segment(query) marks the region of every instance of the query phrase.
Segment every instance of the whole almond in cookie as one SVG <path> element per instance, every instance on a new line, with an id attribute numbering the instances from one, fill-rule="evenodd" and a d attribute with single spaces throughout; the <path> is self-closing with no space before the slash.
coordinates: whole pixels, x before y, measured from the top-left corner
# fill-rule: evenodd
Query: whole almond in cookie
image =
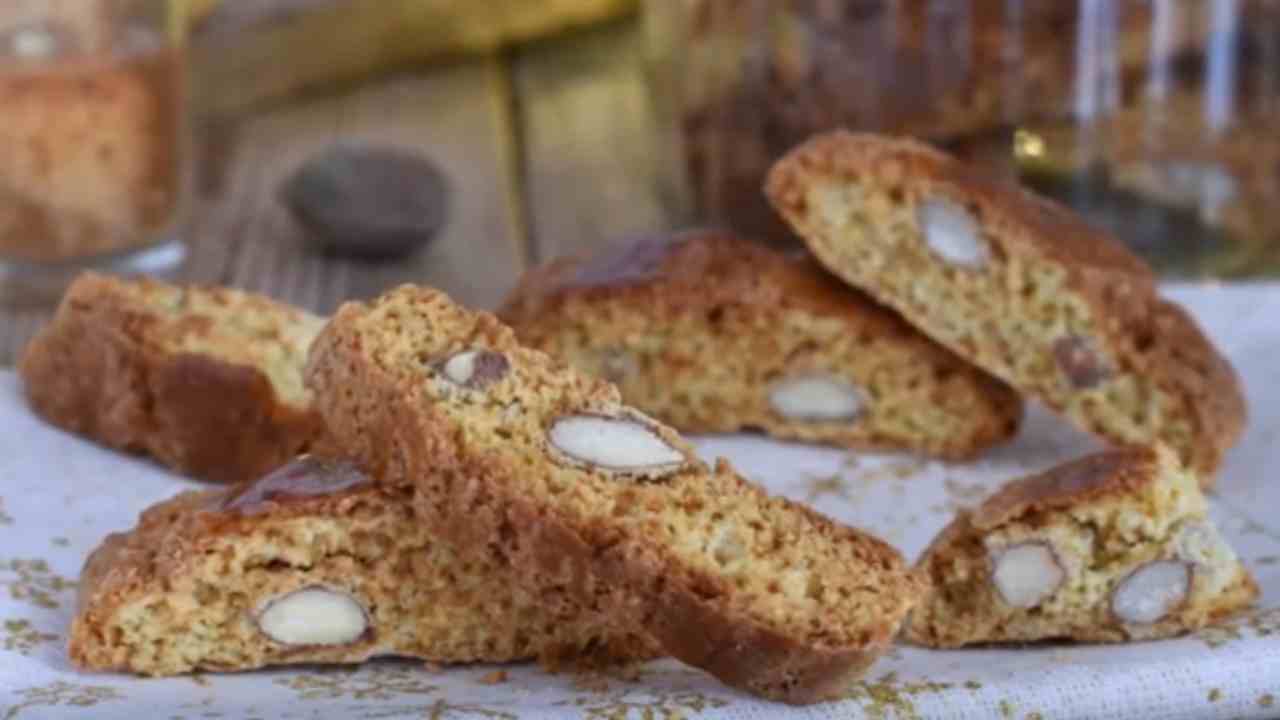
<path id="1" fill-rule="evenodd" d="M 370 624 L 367 611 L 360 602 L 344 591 L 323 586 L 310 586 L 266 600 L 255 614 L 255 621 L 260 631 L 274 642 L 290 646 L 339 646 L 348 645 L 362 639 L 369 632 Z"/>
<path id="2" fill-rule="evenodd" d="M 620 411 L 612 415 L 588 413 L 576 413 L 563 416 L 553 421 L 547 432 L 548 445 L 552 455 L 560 462 L 572 466 L 598 470 L 610 474 L 657 478 L 679 471 L 688 465 L 688 460 L 684 454 L 663 439 L 653 423 L 633 412 Z"/>
<path id="3" fill-rule="evenodd" d="M 483 390 L 503 379 L 509 371 L 509 363 L 502 354 L 482 349 L 463 350 L 452 355 L 440 363 L 440 371 L 447 380 L 461 387 L 474 390 Z"/>
<path id="4" fill-rule="evenodd" d="M 992 582 L 1004 603 L 1013 607 L 1024 608 L 1036 607 L 1049 598 L 1061 588 L 1067 577 L 1053 547 L 1045 541 L 1029 541 L 1005 548 L 991 556 Z"/>

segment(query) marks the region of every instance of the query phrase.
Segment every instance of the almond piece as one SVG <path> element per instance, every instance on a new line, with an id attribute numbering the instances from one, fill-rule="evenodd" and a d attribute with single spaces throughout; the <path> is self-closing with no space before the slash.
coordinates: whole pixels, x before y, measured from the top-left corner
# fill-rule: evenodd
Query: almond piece
<path id="1" fill-rule="evenodd" d="M 1112 371 L 1100 356 L 1091 340 L 1077 335 L 1066 335 L 1055 341 L 1053 347 L 1053 355 L 1059 369 L 1067 380 L 1071 388 L 1079 390 L 1087 390 L 1098 386 L 1111 377 Z"/>
<path id="2" fill-rule="evenodd" d="M 484 390 L 502 380 L 511 368 L 509 362 L 504 354 L 484 349 L 471 349 L 454 354 L 440 363 L 439 370 L 443 377 L 454 384 L 471 390 Z"/>
<path id="3" fill-rule="evenodd" d="M 1053 548 L 1047 542 L 1035 541 L 1017 544 L 992 554 L 991 560 L 994 570 L 992 574 L 993 583 L 1004 602 L 1012 607 L 1025 609 L 1035 607 L 1053 595 L 1064 583 L 1066 574 Z"/>
<path id="4" fill-rule="evenodd" d="M 825 374 L 810 374 L 785 378 L 774 383 L 769 391 L 768 400 L 774 411 L 789 419 L 805 421 L 846 421 L 856 419 L 865 408 L 864 394 L 856 387 L 836 377 Z"/>
<path id="5" fill-rule="evenodd" d="M 1112 613 L 1121 622 L 1127 624 L 1150 624 L 1159 621 L 1182 604 L 1189 594 L 1192 575 L 1190 565 L 1186 562 L 1171 560 L 1161 560 L 1144 564 L 1125 577 L 1112 593 L 1111 606 Z"/>
<path id="6" fill-rule="evenodd" d="M 1209 567 L 1224 565 L 1234 565 L 1237 560 L 1235 552 L 1211 523 L 1202 519 L 1184 521 L 1177 533 L 1175 547 L 1178 558 L 1197 566 Z"/>
<path id="7" fill-rule="evenodd" d="M 270 600 L 262 604 L 256 615 L 257 625 L 261 632 L 277 643 L 292 646 L 335 646 L 351 644 L 365 636 L 369 629 L 369 617 L 363 606 L 347 593 L 322 586 L 309 586 Z"/>
<path id="8" fill-rule="evenodd" d="M 547 432 L 548 445 L 554 458 L 570 466 L 601 470 L 612 474 L 654 478 L 662 477 L 676 472 L 687 463 L 685 455 L 661 438 L 653 424 L 637 413 L 626 413 L 616 416 L 586 413 L 563 416 L 555 421 Z"/>
<path id="9" fill-rule="evenodd" d="M 258 514 L 272 506 L 292 500 L 299 500 L 341 492 L 371 482 L 370 478 L 349 462 L 324 459 L 309 455 L 302 455 L 256 481 L 241 487 L 217 501 L 216 509 L 223 511 L 234 510 L 246 515 Z"/>
<path id="10" fill-rule="evenodd" d="M 917 220 L 925 242 L 934 254 L 951 265 L 973 270 L 983 268 L 990 261 L 990 251 L 982 238 L 979 226 L 969 212 L 948 200 L 936 198 L 923 201 L 917 208 Z"/>

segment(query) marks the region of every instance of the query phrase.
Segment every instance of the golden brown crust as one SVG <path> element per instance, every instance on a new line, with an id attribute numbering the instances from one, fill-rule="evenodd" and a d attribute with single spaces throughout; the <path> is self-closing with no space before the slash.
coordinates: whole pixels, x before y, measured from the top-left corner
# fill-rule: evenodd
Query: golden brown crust
<path id="1" fill-rule="evenodd" d="M 668 429 L 655 425 L 656 433 L 686 458 L 682 468 L 656 481 L 627 481 L 543 458 L 546 425 L 562 414 L 621 407 L 616 389 L 518 344 L 511 331 L 488 314 L 467 312 L 436 291 L 404 286 L 369 304 L 345 304 L 312 347 L 306 378 L 337 442 L 383 484 L 415 486 L 428 509 L 420 515 L 442 520 L 435 531 L 455 544 L 490 547 L 520 572 L 519 580 L 552 607 L 581 608 L 615 617 L 651 631 L 666 651 L 744 689 L 797 704 L 830 698 L 886 648 L 920 588 L 891 546 L 780 498 L 770 498 L 722 463 L 712 472 L 695 459 L 688 445 Z M 436 375 L 434 360 L 472 347 L 505 354 L 511 368 L 507 378 L 481 394 L 461 395 Z M 796 547 L 813 548 L 804 555 L 813 568 L 794 568 L 809 579 L 796 592 L 818 592 L 841 611 L 813 607 L 800 614 L 796 600 L 782 594 L 782 574 L 771 576 L 770 557 L 789 557 Z M 743 570 L 686 548 L 709 539 L 701 535 L 704 522 L 742 535 Z M 467 482 L 441 482 L 424 472 L 429 468 L 460 471 Z M 770 618 L 763 610 L 775 601 L 786 619 Z M 753 542 L 772 550 L 752 552 Z M 851 607 L 844 592 L 860 598 Z"/>
<path id="2" fill-rule="evenodd" d="M 118 449 L 148 454 L 179 471 L 213 482 L 230 483 L 254 479 L 308 448 L 324 427 L 306 401 L 285 400 L 260 363 L 250 356 L 239 362 L 199 348 L 183 349 L 186 339 L 206 335 L 219 320 L 180 308 L 167 312 L 159 294 L 199 293 L 238 312 L 256 314 L 284 327 L 320 321 L 264 298 L 222 289 L 174 288 L 151 280 L 123 281 L 95 274 L 84 274 L 69 289 L 53 322 L 28 345 L 18 366 L 31 407 L 51 423 Z M 242 342 L 277 343 L 270 337 Z"/>
<path id="3" fill-rule="evenodd" d="M 1245 420 L 1245 404 L 1238 376 L 1184 311 L 1158 297 L 1154 272 L 1116 240 L 1064 207 L 975 172 L 953 158 L 916 141 L 838 131 L 813 138 L 775 164 L 766 188 L 774 205 L 805 238 L 812 250 L 832 271 L 903 313 L 908 321 L 970 361 L 1061 410 L 1078 423 L 1122 446 L 1160 441 L 1173 446 L 1210 484 L 1226 450 L 1238 440 Z M 1146 410 L 1078 399 L 1081 393 L 1059 390 L 1052 380 L 1034 379 L 1015 367 L 1017 358 L 1035 358 L 1023 364 L 1042 365 L 1039 355 L 1052 357 L 1053 346 L 1034 347 L 998 334 L 991 318 L 973 320 L 973 329 L 958 331 L 937 323 L 941 309 L 925 304 L 852 265 L 839 240 L 817 227 L 810 193 L 817 187 L 842 181 L 901 200 L 902 196 L 947 198 L 977 219 L 992 254 L 993 272 L 1009 273 L 998 292 L 1016 292 L 1016 283 L 1034 283 L 1046 278 L 1018 275 L 1037 268 L 1063 274 L 1058 284 L 1064 313 L 1087 307 L 1088 341 L 1094 343 L 1116 364 L 1111 370 L 1139 389 L 1115 391 L 1166 395 L 1170 401 L 1165 426 L 1134 429 L 1125 418 Z M 946 292 L 963 294 L 978 278 L 962 278 L 941 269 L 936 272 Z M 942 263 L 924 259 L 904 241 L 885 256 L 943 267 Z M 1003 308 L 1011 313 L 1021 300 L 1012 294 Z M 868 236 L 889 231 L 878 227 Z M 1174 432 L 1172 423 L 1188 426 Z"/>
<path id="4" fill-rule="evenodd" d="M 69 645 L 72 660 L 82 668 L 127 670 L 153 676 L 198 669 L 230 670 L 293 662 L 357 662 L 380 653 L 417 656 L 436 662 L 510 661 L 536 657 L 548 664 L 590 665 L 655 657 L 656 647 L 650 639 L 613 623 L 543 610 L 532 597 L 511 588 L 510 572 L 481 551 L 463 557 L 421 530 L 410 489 L 375 486 L 354 470 L 336 484 L 287 491 L 292 478 L 272 489 L 256 487 L 274 476 L 216 491 L 185 492 L 144 510 L 135 529 L 109 535 L 86 561 L 80 580 L 78 606 Z M 230 634 L 223 642 L 256 646 L 240 655 L 241 664 L 225 664 L 213 658 L 217 652 L 156 660 L 141 643 L 123 640 L 138 606 L 169 605 L 178 613 L 190 608 L 202 583 L 215 582 L 234 599 L 236 592 L 253 595 L 246 577 L 252 571 L 281 577 L 268 586 L 304 587 L 353 572 L 364 577 L 349 578 L 373 603 L 371 630 L 358 642 L 342 647 L 284 647 L 250 636 Z M 155 622 L 176 622 L 176 626 L 162 629 L 163 644 L 177 646 L 196 638 L 198 632 L 161 612 Z M 252 559 L 208 578 L 205 560 L 211 555 L 232 556 L 239 553 Z M 210 618 L 233 626 L 254 604 L 252 597 Z M 408 606 L 396 606 L 403 595 L 395 588 L 411 579 L 428 595 Z M 325 536 L 334 548 L 318 550 L 290 543 L 313 532 Z M 361 547 L 362 538 L 377 538 L 372 548 Z M 510 598 L 506 604 L 494 605 L 494 597 Z M 299 554 L 310 558 L 298 565 Z M 465 625 L 462 637 L 454 631 Z"/>
<path id="5" fill-rule="evenodd" d="M 809 173 L 859 172 L 870 166 L 876 168 L 884 178 L 897 180 L 904 185 L 922 182 L 963 190 L 962 205 L 974 204 L 985 221 L 1011 231 L 1001 235 L 1002 246 L 1009 255 L 1025 252 L 1048 255 L 1079 276 L 1081 282 L 1101 285 L 1100 275 L 1153 292 L 1156 278 L 1149 266 L 1129 250 L 1075 212 L 1014 185 L 993 178 L 924 143 L 911 139 L 836 131 L 815 136 L 792 151 L 776 165 L 769 177 L 766 191 L 775 203 L 791 211 L 804 203 L 803 190 Z"/>
<path id="6" fill-rule="evenodd" d="M 837 279 L 806 253 L 784 254 L 720 230 L 691 230 L 669 235 L 648 235 L 630 239 L 591 259 L 562 258 L 527 272 L 498 314 L 529 345 L 617 383 L 625 401 L 684 432 L 699 433 L 758 429 L 778 437 L 857 448 L 905 449 L 955 459 L 969 458 L 1015 434 L 1021 415 L 1021 401 L 1012 389 L 924 337 L 895 314 Z M 771 406 L 768 390 L 782 378 L 815 374 L 840 380 L 872 398 L 855 417 L 830 420 L 788 418 Z"/>
<path id="7" fill-rule="evenodd" d="M 1134 449 L 1098 453 L 1056 466 L 1044 472 L 1009 482 L 972 512 L 970 522 L 979 530 L 989 529 L 1026 514 L 1068 507 L 1080 502 L 1092 502 L 1104 497 L 1131 494 L 1155 481 L 1157 459 L 1154 451 L 1147 449 Z"/>
<path id="8" fill-rule="evenodd" d="M 785 254 L 719 230 L 692 230 L 669 235 L 654 234 L 633 238 L 592 259 L 561 258 L 527 272 L 496 315 L 517 330 L 556 313 L 569 301 L 608 302 L 654 314 L 654 322 L 666 322 L 680 312 L 698 312 L 728 304 L 747 306 L 764 313 L 786 305 L 843 318 L 860 331 L 888 335 L 913 336 L 916 332 L 891 312 L 840 281 L 805 253 Z"/>

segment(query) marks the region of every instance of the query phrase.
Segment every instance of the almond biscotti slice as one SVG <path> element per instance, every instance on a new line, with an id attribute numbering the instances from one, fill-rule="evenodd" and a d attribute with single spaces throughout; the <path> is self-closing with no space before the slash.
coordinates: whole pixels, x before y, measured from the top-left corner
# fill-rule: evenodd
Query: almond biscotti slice
<path id="1" fill-rule="evenodd" d="M 65 295 L 54 319 L 26 348 L 19 367 L 31 408 L 53 424 L 116 448 L 148 454 L 179 471 L 215 482 L 251 481 L 307 449 L 323 428 L 300 377 L 307 349 L 324 324 L 322 319 L 258 295 L 221 288 L 181 287 L 147 279 L 123 279 L 89 273 L 78 278 Z"/>
<path id="2" fill-rule="evenodd" d="M 522 342 L 617 384 L 625 402 L 685 433 L 728 432 L 757 428 L 775 437 L 857 448 L 914 451 L 950 459 L 968 459 L 1017 432 L 1022 402 L 1012 389 L 924 337 L 895 314 L 848 287 L 809 257 L 790 256 L 717 230 L 637 238 L 589 261 L 561 260 L 530 271 L 498 315 L 514 329 Z"/>
<path id="3" fill-rule="evenodd" d="M 433 537 L 414 514 L 411 489 L 376 485 L 349 463 L 301 457 L 253 483 L 215 491 L 185 493 L 146 510 L 132 531 L 110 535 L 87 561 L 80 582 L 78 611 L 71 631 L 70 656 L 79 667 L 101 670 L 124 670 L 146 675 L 170 675 L 199 670 L 232 671 L 286 663 L 355 663 L 377 655 L 411 656 L 441 663 L 502 662 L 538 657 L 547 662 L 596 662 L 648 658 L 656 653 L 652 641 L 599 619 L 549 612 L 535 598 L 511 585 L 511 569 L 483 553 L 459 554 Z"/>
<path id="4" fill-rule="evenodd" d="M 491 548 L 516 569 L 520 581 L 550 607 L 571 606 L 605 614 L 650 632 L 668 653 L 732 685 L 797 704 L 837 697 L 886 650 L 921 587 L 895 550 L 876 538 L 840 525 L 797 504 L 769 496 L 723 463 L 709 470 L 675 432 L 622 403 L 617 388 L 517 343 L 513 332 L 489 314 L 466 311 L 437 290 L 405 286 L 368 303 L 344 304 L 311 349 L 306 375 L 315 403 L 344 452 L 386 485 L 415 485 L 422 517 L 443 519 L 439 534 L 456 544 Z"/>
<path id="5" fill-rule="evenodd" d="M 1097 642 L 1118 642 L 1169 637 L 1192 631 L 1251 604 L 1259 594 L 1255 582 L 1207 516 L 1207 505 L 1194 473 L 1184 470 L 1171 450 L 1109 450 L 1008 484 L 974 510 L 961 512 L 924 553 L 916 568 L 932 582 L 932 589 L 913 612 L 905 635 L 914 642 L 935 647 L 1058 639 Z"/>
<path id="6" fill-rule="evenodd" d="M 947 155 L 910 140 L 837 132 L 816 137 L 788 154 L 772 169 L 766 190 L 775 206 L 830 271 L 901 313 L 906 320 L 957 354 L 1062 412 L 1077 424 L 1120 445 L 1167 444 L 1208 483 L 1242 431 L 1246 407 L 1235 371 L 1182 309 L 1158 298 L 1153 272 L 1116 240 L 1065 208 L 979 175 Z"/>

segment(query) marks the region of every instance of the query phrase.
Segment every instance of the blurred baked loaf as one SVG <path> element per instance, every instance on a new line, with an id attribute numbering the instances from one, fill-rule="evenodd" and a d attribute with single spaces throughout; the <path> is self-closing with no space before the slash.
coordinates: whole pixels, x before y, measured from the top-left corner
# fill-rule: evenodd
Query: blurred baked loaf
<path id="1" fill-rule="evenodd" d="M 183 64 L 162 38 L 134 33 L 112 45 L 91 51 L 76 30 L 64 30 L 35 41 L 51 44 L 50 56 L 16 62 L 5 54 L 14 38 L 0 36 L 0 172 L 0 254 L 33 262 L 50 262 L 108 253 L 164 238 L 177 220 L 184 187 L 185 117 Z M 104 19 L 82 17 L 77 22 L 110 24 Z M 67 3 L 67 7 L 88 8 L 95 3 Z M 45 32 L 42 26 L 20 32 Z"/>
<path id="2" fill-rule="evenodd" d="M 974 511 L 962 511 L 924 553 L 916 568 L 932 582 L 925 600 L 913 611 L 906 636 L 916 643 L 937 647 L 1060 639 L 1094 642 L 1117 642 L 1168 637 L 1193 631 L 1251 604 L 1259 594 L 1255 582 L 1207 516 L 1207 504 L 1194 473 L 1182 469 L 1172 451 L 1160 450 L 1107 451 L 1007 484 Z"/>
<path id="3" fill-rule="evenodd" d="M 895 310 L 929 337 L 1029 396 L 1039 398 L 1082 427 L 1120 445 L 1167 444 L 1208 483 L 1243 430 L 1246 410 L 1240 382 L 1231 366 L 1183 309 L 1158 297 L 1155 274 L 1117 240 L 1064 207 L 982 175 L 941 152 L 911 140 L 839 131 L 813 138 L 781 159 L 771 172 L 766 190 L 775 207 L 829 270 Z"/>
<path id="4" fill-rule="evenodd" d="M 3 13 L 0 13 L 0 57 L 13 52 L 37 52 L 48 48 L 44 43 L 33 49 L 19 38 L 15 48 L 12 41 L 17 33 L 46 33 L 55 39 L 54 49 L 73 53 L 96 52 L 110 47 L 117 36 L 116 6 L 120 0 L 5 0 Z"/>
<path id="5" fill-rule="evenodd" d="M 295 663 L 354 663 L 379 655 L 402 655 L 440 663 L 505 662 L 538 657 L 548 664 L 605 662 L 652 657 L 656 650 L 649 639 L 619 630 L 609 620 L 553 614 L 511 582 L 511 570 L 482 552 L 459 553 L 434 538 L 413 511 L 409 488 L 378 487 L 350 464 L 304 457 L 253 483 L 222 490 L 185 493 L 145 510 L 134 529 L 110 535 L 87 561 L 80 580 L 78 610 L 71 629 L 70 657 L 78 667 L 97 670 L 123 670 L 145 675 L 171 675 L 198 670 L 231 671 Z"/>
<path id="6" fill-rule="evenodd" d="M 52 322 L 31 341 L 20 361 L 19 370 L 31 408 L 51 423 L 118 449 L 146 453 L 178 471 L 218 483 L 253 480 L 309 448 L 323 429 L 301 377 L 308 346 L 324 324 L 323 319 L 261 296 L 222 288 L 180 287 L 148 279 L 121 279 L 87 272 L 76 280 L 67 292 Z"/>
<path id="7" fill-rule="evenodd" d="M 456 544 L 489 547 L 516 569 L 518 581 L 544 601 L 599 612 L 650 632 L 667 653 L 732 685 L 786 702 L 801 703 L 839 697 L 886 649 L 921 589 L 894 549 L 874 537 L 840 525 L 798 504 L 766 495 L 723 462 L 709 469 L 674 431 L 625 405 L 615 387 L 518 343 L 512 331 L 489 314 L 467 311 L 436 290 L 405 286 L 368 303 L 345 303 L 312 347 L 306 377 L 317 405 L 341 450 L 387 486 L 415 486 L 422 517 L 443 519 L 441 536 Z"/>
<path id="8" fill-rule="evenodd" d="M 706 230 L 632 239 L 589 260 L 563 259 L 529 271 L 498 314 L 525 344 L 572 363 L 576 368 L 618 384 L 623 401 L 683 432 L 698 433 L 759 429 L 775 437 L 850 447 L 913 451 L 953 459 L 970 458 L 1017 432 L 1022 401 L 1011 389 L 924 337 L 887 309 L 833 277 L 810 257 L 785 255 L 723 232 Z"/>

